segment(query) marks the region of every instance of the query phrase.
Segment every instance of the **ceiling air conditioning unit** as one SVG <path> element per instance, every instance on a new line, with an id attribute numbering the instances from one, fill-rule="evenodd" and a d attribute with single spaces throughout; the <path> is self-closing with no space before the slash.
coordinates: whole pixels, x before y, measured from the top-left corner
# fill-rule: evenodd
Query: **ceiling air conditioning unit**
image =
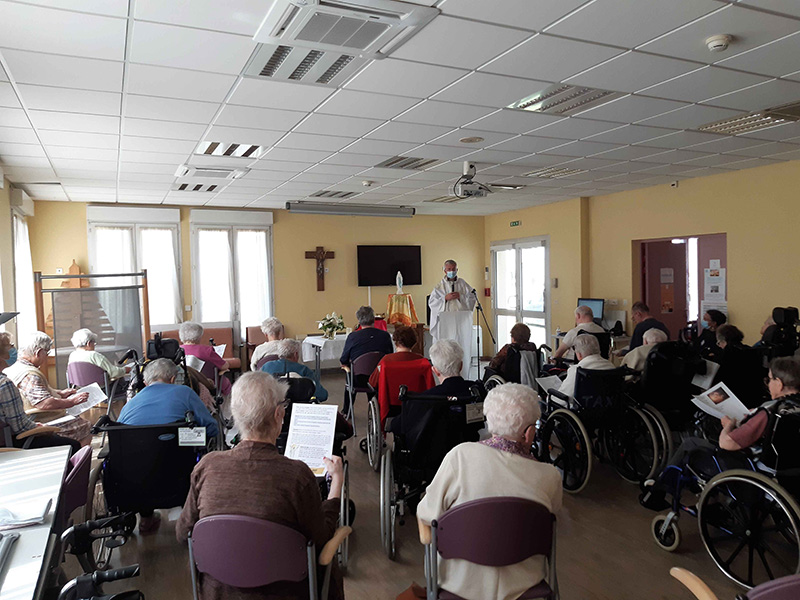
<path id="1" fill-rule="evenodd" d="M 241 177 L 248 173 L 251 169 L 243 168 L 204 167 L 188 165 L 184 164 L 179 166 L 175 173 L 175 177 L 181 178 L 186 177 L 213 179 L 236 179 Z"/>
<path id="2" fill-rule="evenodd" d="M 10 192 L 10 204 L 13 210 L 14 209 L 25 216 L 34 216 L 34 202 L 24 190 L 11 187 Z"/>
<path id="3" fill-rule="evenodd" d="M 378 59 L 386 57 L 413 36 L 439 13 L 439 9 L 395 0 L 275 0 L 254 37 L 255 42 L 305 47 L 324 51 L 350 53 L 366 58 Z"/>

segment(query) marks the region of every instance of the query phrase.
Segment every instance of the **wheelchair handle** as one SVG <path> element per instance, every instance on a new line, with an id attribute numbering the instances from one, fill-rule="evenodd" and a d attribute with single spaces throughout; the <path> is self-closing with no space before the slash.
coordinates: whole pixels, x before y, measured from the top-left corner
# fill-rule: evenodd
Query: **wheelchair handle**
<path id="1" fill-rule="evenodd" d="M 138 563 L 130 566 L 110 570 L 94 572 L 93 579 L 96 584 L 101 584 L 134 577 L 139 576 L 140 572 L 140 567 Z"/>

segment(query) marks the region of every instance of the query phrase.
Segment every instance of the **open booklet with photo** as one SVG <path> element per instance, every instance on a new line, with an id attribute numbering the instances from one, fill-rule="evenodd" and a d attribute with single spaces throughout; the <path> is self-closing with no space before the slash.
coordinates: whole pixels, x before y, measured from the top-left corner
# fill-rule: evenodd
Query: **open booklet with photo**
<path id="1" fill-rule="evenodd" d="M 724 383 L 719 383 L 700 395 L 693 398 L 693 402 L 702 410 L 708 414 L 720 419 L 725 416 L 731 418 L 738 424 L 751 412 L 733 393 Z"/>
<path id="2" fill-rule="evenodd" d="M 293 404 L 285 455 L 289 458 L 300 460 L 306 463 L 315 475 L 320 476 L 325 474 L 324 456 L 330 458 L 332 454 L 338 408 L 334 405 L 314 404 Z"/>

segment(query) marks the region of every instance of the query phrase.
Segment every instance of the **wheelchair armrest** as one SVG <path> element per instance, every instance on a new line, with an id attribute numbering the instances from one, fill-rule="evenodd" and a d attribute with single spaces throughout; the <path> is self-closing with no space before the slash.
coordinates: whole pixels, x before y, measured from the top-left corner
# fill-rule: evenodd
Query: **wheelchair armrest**
<path id="1" fill-rule="evenodd" d="M 61 430 L 57 427 L 51 426 L 41 426 L 26 431 L 19 434 L 15 436 L 17 440 L 25 439 L 32 436 L 53 434 L 58 432 Z"/>
<path id="2" fill-rule="evenodd" d="M 568 403 L 571 397 L 556 389 L 550 388 L 547 392 L 549 396 L 554 396 Z"/>
<path id="3" fill-rule="evenodd" d="M 551 353 L 552 353 L 552 348 L 549 346 L 545 344 L 543 344 L 539 346 L 539 349 L 542 350 L 542 349 L 546 350 Z"/>
<path id="4" fill-rule="evenodd" d="M 702 580 L 692 572 L 682 568 L 676 567 L 670 568 L 670 575 L 680 582 L 694 595 L 697 600 L 718 600 L 718 598 Z"/>
<path id="5" fill-rule="evenodd" d="M 66 409 L 45 409 L 31 408 L 24 411 L 29 416 L 35 416 L 45 418 L 52 418 L 64 416 L 66 413 Z"/>
<path id="6" fill-rule="evenodd" d="M 418 525 L 420 542 L 424 545 L 429 545 L 431 542 L 432 533 L 431 530 L 431 525 L 426 523 L 419 518 L 417 519 Z"/>
<path id="7" fill-rule="evenodd" d="M 351 371 L 350 366 L 348 365 L 340 365 L 340 368 L 349 374 Z"/>
<path id="8" fill-rule="evenodd" d="M 352 528 L 348 526 L 336 528 L 333 536 L 325 545 L 320 553 L 318 562 L 320 566 L 325 566 L 329 565 L 335 556 L 339 547 L 343 542 L 352 532 Z"/>

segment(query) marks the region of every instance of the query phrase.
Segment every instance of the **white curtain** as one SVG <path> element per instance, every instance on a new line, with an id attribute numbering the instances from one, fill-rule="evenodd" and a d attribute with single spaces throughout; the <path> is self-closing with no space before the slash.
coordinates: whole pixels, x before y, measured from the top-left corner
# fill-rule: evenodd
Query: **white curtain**
<path id="1" fill-rule="evenodd" d="M 28 225 L 24 218 L 14 215 L 13 219 L 16 303 L 16 310 L 20 313 L 17 318 L 17 340 L 22 343 L 37 329 L 36 318 L 33 272 Z"/>
<path id="2" fill-rule="evenodd" d="M 95 257 L 96 273 L 134 273 L 133 234 L 132 227 L 96 227 L 95 232 Z M 136 294 L 131 294 L 118 291 L 99 291 L 97 297 L 103 311 L 108 318 L 115 335 L 116 342 L 136 332 L 139 319 L 130 318 L 133 312 L 138 314 L 139 306 Z M 131 277 L 110 277 L 90 280 L 92 287 L 110 287 L 135 285 L 135 279 Z"/>
<path id="3" fill-rule="evenodd" d="M 259 325 L 264 319 L 272 314 L 270 303 L 269 276 L 269 262 L 267 250 L 267 232 L 263 230 L 236 230 L 236 248 L 237 266 L 236 275 L 242 333 L 244 333 L 247 326 Z"/>
<path id="4" fill-rule="evenodd" d="M 139 244 L 139 268 L 147 270 L 150 322 L 159 325 L 178 323 L 182 321 L 181 303 L 176 261 L 177 260 L 175 239 L 176 230 L 172 228 L 141 228 Z"/>
<path id="5" fill-rule="evenodd" d="M 217 322 L 229 322 L 233 320 L 233 283 L 232 262 L 229 229 L 197 229 L 197 263 L 199 319 L 202 323 Z"/>

